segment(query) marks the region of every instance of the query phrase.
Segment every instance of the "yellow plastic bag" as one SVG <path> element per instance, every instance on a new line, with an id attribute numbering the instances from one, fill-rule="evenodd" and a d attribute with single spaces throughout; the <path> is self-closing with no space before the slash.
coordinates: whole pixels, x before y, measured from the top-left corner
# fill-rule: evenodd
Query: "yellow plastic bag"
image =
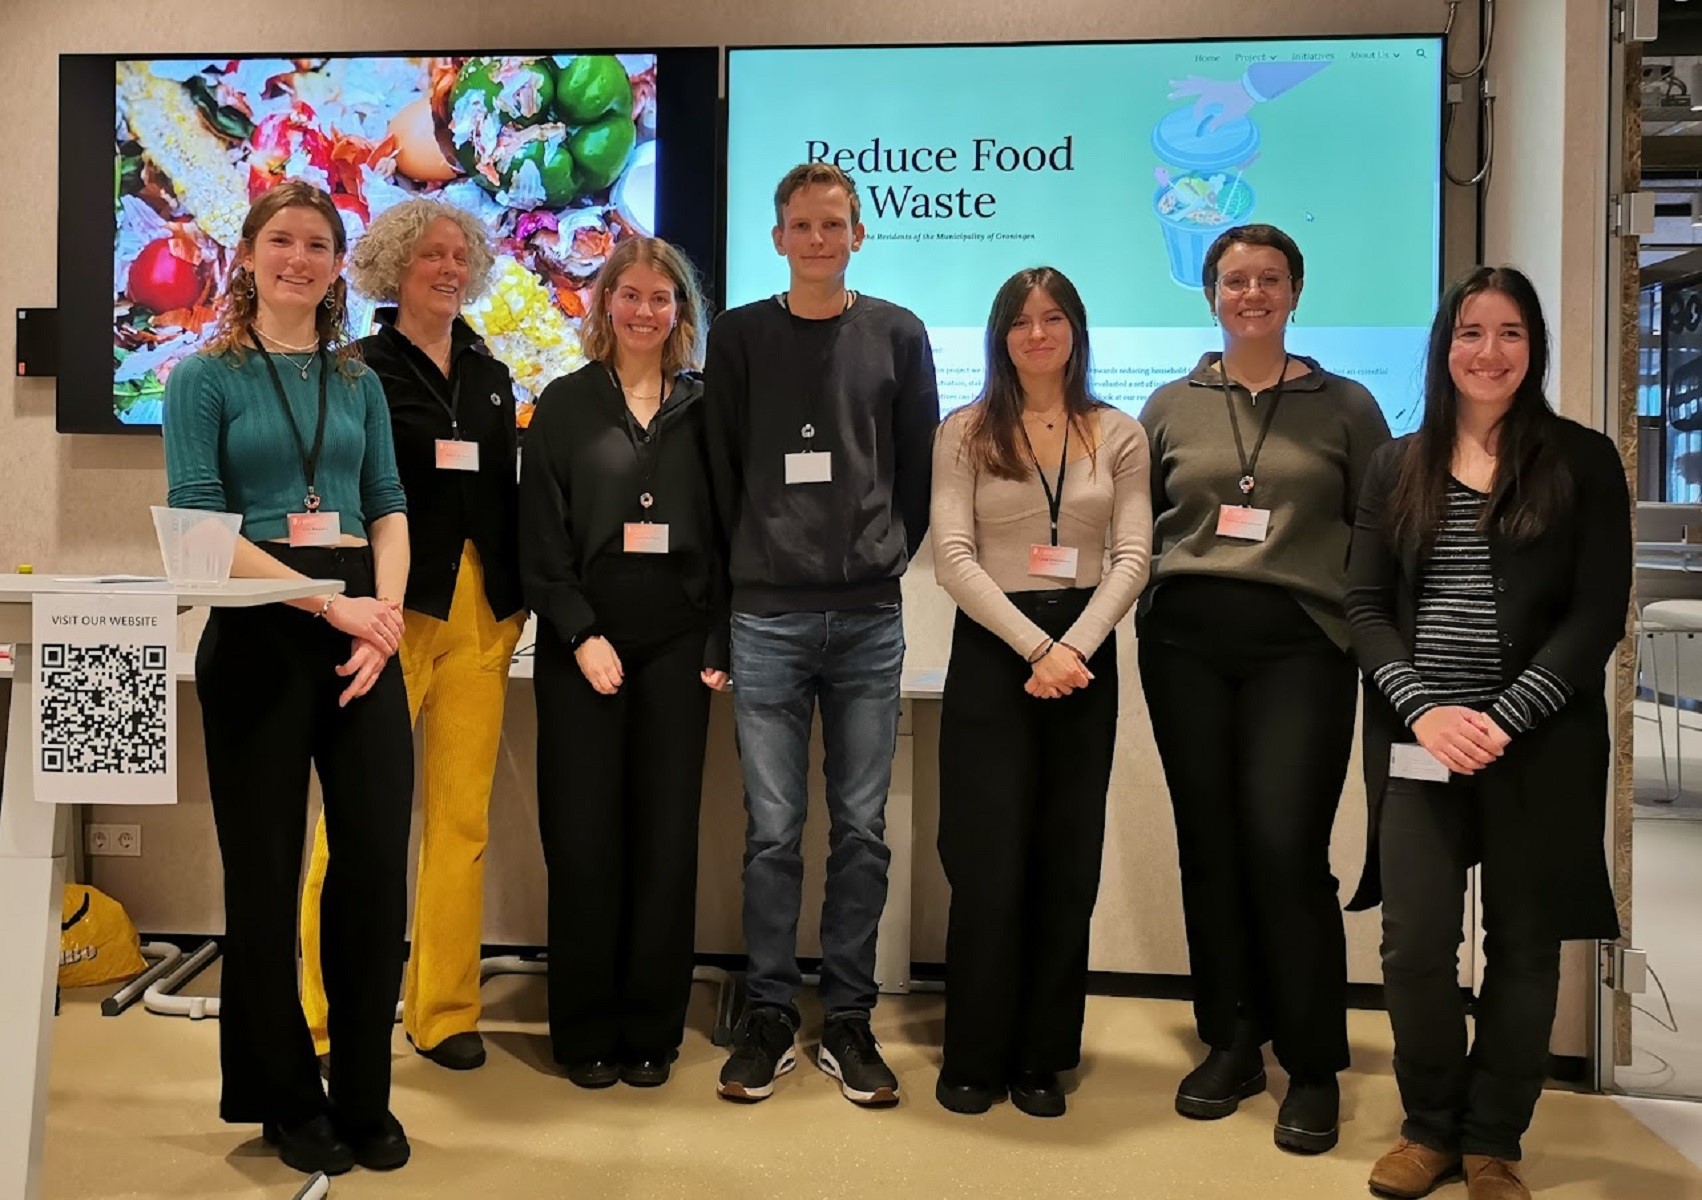
<path id="1" fill-rule="evenodd" d="M 146 963 L 140 952 L 138 933 L 123 907 L 109 896 L 87 885 L 70 884 L 65 887 L 62 914 L 61 954 L 58 981 L 61 987 L 82 987 L 112 983 L 132 977 L 145 969 Z"/>

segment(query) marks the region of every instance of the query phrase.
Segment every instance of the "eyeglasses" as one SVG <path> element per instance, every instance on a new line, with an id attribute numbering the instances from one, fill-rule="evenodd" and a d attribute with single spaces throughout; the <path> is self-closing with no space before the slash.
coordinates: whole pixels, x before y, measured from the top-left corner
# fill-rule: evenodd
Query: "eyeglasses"
<path id="1" fill-rule="evenodd" d="M 1217 287 L 1224 293 L 1231 296 L 1239 296 L 1255 289 L 1271 292 L 1275 292 L 1286 286 L 1291 276 L 1270 272 L 1254 278 L 1236 274 L 1225 276 L 1219 279 Z"/>

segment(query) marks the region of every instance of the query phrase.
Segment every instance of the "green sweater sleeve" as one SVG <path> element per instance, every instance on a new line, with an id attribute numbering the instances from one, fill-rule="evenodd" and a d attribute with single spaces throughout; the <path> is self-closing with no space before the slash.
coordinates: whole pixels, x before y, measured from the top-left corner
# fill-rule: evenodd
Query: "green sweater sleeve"
<path id="1" fill-rule="evenodd" d="M 166 381 L 163 406 L 163 431 L 168 487 L 167 503 L 170 507 L 211 511 L 229 511 L 220 466 L 220 452 L 224 394 L 210 374 L 222 368 L 213 359 L 197 354 L 179 362 Z"/>
<path id="2" fill-rule="evenodd" d="M 375 372 L 364 367 L 357 383 L 365 409 L 365 445 L 361 468 L 360 491 L 362 512 L 368 524 L 385 516 L 407 511 L 406 498 L 400 482 L 396 461 L 390 415 L 382 387 Z"/>

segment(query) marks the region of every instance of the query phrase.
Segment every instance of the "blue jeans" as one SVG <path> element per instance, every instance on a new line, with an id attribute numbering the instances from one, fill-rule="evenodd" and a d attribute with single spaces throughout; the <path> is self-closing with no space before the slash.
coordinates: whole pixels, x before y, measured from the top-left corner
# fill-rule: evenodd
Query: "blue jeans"
<path id="1" fill-rule="evenodd" d="M 878 925 L 886 900 L 890 852 L 884 841 L 884 816 L 897 733 L 904 640 L 900 606 L 893 604 L 851 610 L 761 617 L 734 612 L 731 623 L 731 670 L 748 821 L 744 866 L 743 925 L 749 958 L 748 1001 L 791 1007 L 801 980 L 795 952 L 803 870 L 799 845 L 808 807 L 808 767 L 812 719 L 819 699 L 823 726 L 825 782 L 830 831 L 821 932 L 821 1002 L 827 1015 L 871 1012 L 876 999 L 875 954 Z"/>

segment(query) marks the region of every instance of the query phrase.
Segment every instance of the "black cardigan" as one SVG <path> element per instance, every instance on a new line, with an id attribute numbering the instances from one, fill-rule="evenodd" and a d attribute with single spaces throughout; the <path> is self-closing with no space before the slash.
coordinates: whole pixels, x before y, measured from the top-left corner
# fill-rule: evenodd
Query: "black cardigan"
<path id="1" fill-rule="evenodd" d="M 728 665 L 728 623 L 724 567 L 708 488 L 701 379 L 690 373 L 678 375 L 647 432 L 637 432 L 620 389 L 603 363 L 593 362 L 551 383 L 540 397 L 528 430 L 520 488 L 520 553 L 522 582 L 527 603 L 567 646 L 596 633 L 600 623 L 586 586 L 605 559 L 621 557 L 625 522 L 649 519 L 670 524 L 669 556 L 677 566 L 687 595 L 710 619 L 703 667 L 725 671 Z M 653 488 L 654 508 L 642 509 L 638 497 Z M 638 438 L 646 449 L 641 463 Z"/>
<path id="2" fill-rule="evenodd" d="M 411 563 L 404 603 L 408 609 L 447 621 L 460 569 L 464 543 L 472 541 L 482 566 L 487 601 L 495 618 L 506 619 L 520 611 L 523 603 L 519 569 L 516 405 L 510 373 L 465 321 L 457 317 L 452 328 L 450 379 L 446 380 L 431 358 L 395 329 L 396 309 L 379 309 L 377 331 L 358 343 L 362 356 L 380 378 L 390 410 L 398 472 L 407 499 Z M 435 466 L 435 442 L 451 437 L 451 419 L 445 404 L 459 385 L 458 411 L 462 437 L 479 445 L 480 466 L 477 472 L 442 471 Z"/>
<path id="3" fill-rule="evenodd" d="M 1477 775 L 1484 802 L 1517 806 L 1524 820 L 1530 850 L 1538 859 L 1554 935 L 1562 939 L 1616 938 L 1619 928 L 1603 846 L 1609 759 L 1609 735 L 1605 698 L 1605 666 L 1626 631 L 1633 562 L 1630 500 L 1624 468 L 1614 445 L 1604 436 L 1557 416 L 1550 432 L 1573 478 L 1572 501 L 1550 528 L 1531 540 L 1513 543 L 1492 531 L 1489 536 L 1504 684 L 1536 662 L 1570 685 L 1572 697 L 1562 710 L 1512 740 L 1502 758 Z M 1350 911 L 1374 907 L 1381 901 L 1378 832 L 1392 743 L 1416 740 L 1370 677 L 1387 663 L 1412 659 L 1421 564 L 1414 548 L 1392 545 L 1385 516 L 1403 455 L 1414 440 L 1410 435 L 1381 448 L 1370 465 L 1361 495 L 1350 552 L 1346 604 L 1354 649 L 1366 677 L 1363 756 L 1369 812 L 1367 859 Z"/>

